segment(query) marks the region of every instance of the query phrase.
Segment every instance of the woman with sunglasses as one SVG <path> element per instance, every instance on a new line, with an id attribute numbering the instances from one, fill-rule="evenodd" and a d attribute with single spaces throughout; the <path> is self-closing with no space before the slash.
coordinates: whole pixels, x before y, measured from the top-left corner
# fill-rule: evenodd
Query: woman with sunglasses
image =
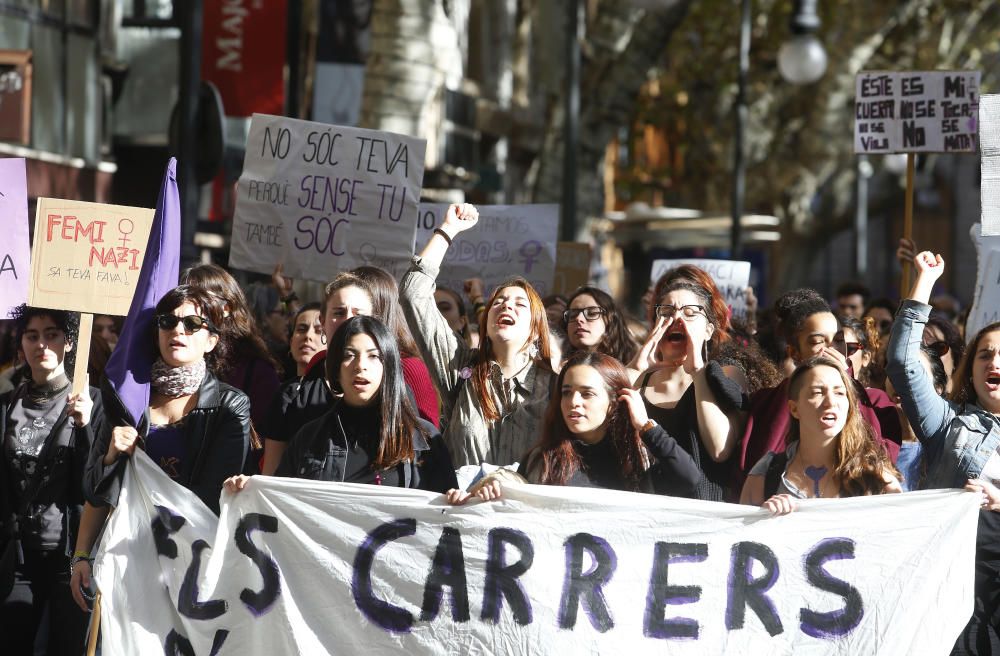
<path id="1" fill-rule="evenodd" d="M 722 364 L 711 358 L 719 345 L 728 340 L 728 309 L 712 278 L 700 269 L 686 265 L 666 272 L 656 284 L 650 319 L 654 329 L 630 365 L 630 377 L 643 398 L 649 418 L 666 430 L 695 461 L 702 473 L 695 495 L 698 499 L 722 501 L 728 498 L 730 469 L 727 462 L 733 452 L 743 420 L 739 410 L 746 379 L 738 367 Z"/>
<path id="2" fill-rule="evenodd" d="M 458 337 L 438 311 L 434 302 L 435 281 L 445 254 L 456 235 L 477 225 L 479 212 L 471 205 L 450 205 L 443 221 L 403 278 L 400 287 L 400 301 L 414 337 L 442 397 L 444 441 L 456 466 L 478 466 L 485 462 L 500 465 L 511 465 L 529 449 L 537 438 L 553 379 L 550 363 L 548 320 L 540 298 L 530 283 L 521 278 L 512 278 L 502 283 L 493 291 L 480 318 L 480 347 L 473 351 Z"/>
<path id="3" fill-rule="evenodd" d="M 293 438 L 284 453 L 274 475 L 307 479 L 413 488 L 442 492 L 457 486 L 454 469 L 436 428 L 417 414 L 410 401 L 403 375 L 401 355 L 393 335 L 383 323 L 373 317 L 357 316 L 347 320 L 333 335 L 325 362 L 326 379 L 337 396 L 324 416 L 305 425 Z M 244 489 L 250 476 L 238 475 L 227 480 L 225 486 L 234 493 Z"/>
<path id="4" fill-rule="evenodd" d="M 797 365 L 814 356 L 824 356 L 837 362 L 846 369 L 848 365 L 847 355 L 836 348 L 838 334 L 843 337 L 839 323 L 825 299 L 813 289 L 799 289 L 785 293 L 775 303 L 774 312 L 777 322 L 776 330 L 786 345 L 786 353 Z M 787 405 L 789 378 L 774 387 L 760 390 L 751 395 L 749 402 L 749 414 L 740 444 L 740 450 L 734 477 L 741 487 L 749 470 L 769 452 L 780 453 L 792 418 Z M 884 447 L 891 461 L 895 463 L 902 438 L 902 430 L 892 401 L 882 390 L 866 387 L 855 381 L 854 397 L 858 404 L 858 412 L 871 429 L 875 439 Z"/>
<path id="5" fill-rule="evenodd" d="M 923 250 L 914 259 L 917 276 L 907 300 L 903 301 L 889 341 L 887 373 L 917 436 L 922 441 L 927 467 L 925 489 L 966 487 L 982 495 L 983 510 L 979 517 L 975 573 L 975 599 L 972 618 L 956 644 L 955 653 L 1000 654 L 1000 610 L 997 599 L 997 582 L 1000 578 L 1000 417 L 1000 321 L 987 325 L 973 337 L 955 373 L 953 390 L 948 400 L 940 397 L 918 356 L 931 308 L 928 303 L 933 286 L 944 272 L 945 263 L 940 255 Z"/>
<path id="6" fill-rule="evenodd" d="M 935 352 L 941 359 L 947 380 L 946 393 L 950 394 L 953 389 L 953 379 L 956 367 L 963 357 L 966 345 L 958 328 L 942 313 L 932 311 L 924 329 L 923 344 Z"/>
<path id="7" fill-rule="evenodd" d="M 561 326 L 566 333 L 570 348 L 567 355 L 580 351 L 595 351 L 607 354 L 623 363 L 630 363 L 638 350 L 638 345 L 632 337 L 624 318 L 610 295 L 596 287 L 584 286 L 579 288 L 569 297 L 567 310 L 563 312 Z"/>
<path id="8" fill-rule="evenodd" d="M 843 315 L 837 318 L 841 328 L 834 338 L 833 348 L 846 357 L 847 371 L 851 376 L 865 387 L 871 387 L 871 368 L 875 355 L 879 349 L 879 335 L 871 319 L 862 319 L 847 315 Z"/>
<path id="9" fill-rule="evenodd" d="M 0 587 L 13 582 L 11 589 L 0 589 L 0 634 L 4 640 L 4 654 L 57 653 L 78 652 L 86 631 L 87 617 L 74 607 L 69 593 L 71 556 L 85 504 L 82 483 L 90 447 L 103 419 L 99 393 L 94 388 L 77 395 L 71 393 L 73 358 L 77 349 L 78 314 L 21 305 L 12 312 L 17 344 L 26 361 L 26 375 L 13 390 L 0 396 L 0 437 L 2 444 L 0 463 L 0 571 Z"/>
<path id="10" fill-rule="evenodd" d="M 740 502 L 751 505 L 759 505 L 777 515 L 794 511 L 798 500 L 812 498 L 837 498 L 901 492 L 897 472 L 881 447 L 873 440 L 869 427 L 857 411 L 856 385 L 839 360 L 820 355 L 809 358 L 797 366 L 787 384 L 787 405 L 791 418 L 784 448 L 777 452 L 768 452 L 751 470 L 743 487 Z"/>

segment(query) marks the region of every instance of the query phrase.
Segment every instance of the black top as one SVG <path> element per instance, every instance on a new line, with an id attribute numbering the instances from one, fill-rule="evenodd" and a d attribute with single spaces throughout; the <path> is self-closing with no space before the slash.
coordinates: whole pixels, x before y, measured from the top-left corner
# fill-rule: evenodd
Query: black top
<path id="1" fill-rule="evenodd" d="M 267 411 L 265 419 L 259 428 L 260 433 L 264 438 L 282 442 L 289 442 L 302 427 L 325 414 L 329 410 L 333 396 L 325 381 L 325 359 L 320 358 L 303 376 L 282 384 Z"/>
<path id="2" fill-rule="evenodd" d="M 716 462 L 711 458 L 700 436 L 697 421 L 697 409 L 694 384 L 690 385 L 674 408 L 661 408 L 652 404 L 644 395 L 652 371 L 643 377 L 641 388 L 644 403 L 649 417 L 662 426 L 693 459 L 701 474 L 694 497 L 701 500 L 726 501 L 730 498 L 728 489 L 732 480 L 732 468 L 728 461 Z M 740 407 L 742 392 L 737 384 L 730 380 L 716 361 L 710 361 L 706 368 L 707 380 L 721 408 L 727 412 Z"/>

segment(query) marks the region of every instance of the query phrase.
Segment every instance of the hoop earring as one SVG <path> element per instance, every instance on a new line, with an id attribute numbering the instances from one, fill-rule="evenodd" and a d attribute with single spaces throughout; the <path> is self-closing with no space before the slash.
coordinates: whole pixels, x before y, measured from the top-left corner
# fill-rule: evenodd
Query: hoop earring
<path id="1" fill-rule="evenodd" d="M 322 332 L 321 335 L 321 340 L 320 340 L 322 345 L 327 345 L 327 338 L 325 332 Z"/>

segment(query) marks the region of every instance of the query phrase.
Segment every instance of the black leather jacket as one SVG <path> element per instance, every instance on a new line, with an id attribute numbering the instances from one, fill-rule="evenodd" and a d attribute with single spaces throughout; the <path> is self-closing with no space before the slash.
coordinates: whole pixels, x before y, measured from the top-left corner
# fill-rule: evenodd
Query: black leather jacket
<path id="1" fill-rule="evenodd" d="M 186 455 L 181 465 L 179 482 L 192 491 L 215 513 L 219 514 L 219 500 L 224 480 L 232 475 L 256 473 L 256 464 L 249 459 L 251 443 L 250 402 L 244 393 L 220 381 L 210 373 L 206 373 L 198 393 L 197 406 L 186 415 L 184 423 Z M 125 458 L 120 458 L 110 466 L 104 465 L 103 458 L 108 452 L 113 427 L 131 425 L 128 414 L 116 392 L 106 380 L 102 381 L 102 391 L 105 404 L 106 420 L 91 449 L 84 481 L 89 502 L 97 506 L 116 505 L 125 469 Z M 149 430 L 148 408 L 136 429 L 144 438 Z"/>
<path id="2" fill-rule="evenodd" d="M 337 400 L 323 416 L 308 423 L 300 429 L 290 442 L 275 473 L 280 476 L 335 482 L 344 481 L 348 448 L 348 441 L 337 413 L 337 406 L 341 401 Z M 418 418 L 419 425 L 412 434 L 415 459 L 398 465 L 400 487 L 415 488 L 443 493 L 449 489 L 458 487 L 457 480 L 450 456 L 437 429 L 427 421 Z"/>

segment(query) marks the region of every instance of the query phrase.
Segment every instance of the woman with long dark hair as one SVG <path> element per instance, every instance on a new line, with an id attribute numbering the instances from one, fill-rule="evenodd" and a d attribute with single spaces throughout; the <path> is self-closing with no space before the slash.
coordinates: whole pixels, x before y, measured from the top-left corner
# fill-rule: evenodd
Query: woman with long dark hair
<path id="1" fill-rule="evenodd" d="M 768 452 L 751 470 L 743 487 L 740 503 L 762 506 L 776 515 L 794 511 L 798 499 L 851 497 L 902 491 L 897 472 L 881 447 L 874 441 L 870 426 L 859 416 L 855 384 L 839 361 L 821 355 L 807 359 L 798 366 L 789 379 L 787 402 L 791 419 L 784 449 L 777 453 Z"/>
<path id="2" fill-rule="evenodd" d="M 512 278 L 502 283 L 493 291 L 480 318 L 480 347 L 473 351 L 458 337 L 438 311 L 434 302 L 435 280 L 447 249 L 456 235 L 477 225 L 478 213 L 472 205 L 450 205 L 444 220 L 404 277 L 400 286 L 400 300 L 414 337 L 442 397 L 445 442 L 456 466 L 479 465 L 484 462 L 500 465 L 511 465 L 530 448 L 537 437 L 553 378 L 550 363 L 548 323 L 541 300 L 531 284 L 521 278 Z"/>
<path id="3" fill-rule="evenodd" d="M 1 591 L 0 634 L 4 637 L 4 653 L 19 654 L 81 652 L 88 617 L 74 606 L 69 592 L 71 559 L 84 506 L 83 477 L 92 441 L 104 418 L 97 389 L 75 395 L 71 393 L 73 357 L 77 348 L 78 314 L 22 305 L 13 311 L 17 343 L 25 358 L 27 375 L 13 391 L 0 395 L 0 433 L 3 456 L 0 460 L 0 567 L 12 567 L 13 587 Z"/>
<path id="4" fill-rule="evenodd" d="M 639 348 L 628 328 L 624 317 L 611 296 L 602 290 L 589 286 L 583 286 L 574 291 L 568 300 L 567 308 L 563 313 L 561 326 L 565 330 L 570 347 L 568 355 L 580 350 L 589 351 L 596 351 L 610 355 L 624 364 L 632 361 Z"/>
<path id="5" fill-rule="evenodd" d="M 443 492 L 458 485 L 450 459 L 437 431 L 432 424 L 418 417 L 410 402 L 402 372 L 400 352 L 393 336 L 384 324 L 372 317 L 358 316 L 348 320 L 338 328 L 330 343 L 326 360 L 326 377 L 333 390 L 340 395 L 326 414 L 304 426 L 293 438 L 284 452 L 275 475 L 310 479 L 415 488 Z M 250 477 L 236 476 L 226 481 L 227 490 L 238 491 L 244 488 Z"/>

